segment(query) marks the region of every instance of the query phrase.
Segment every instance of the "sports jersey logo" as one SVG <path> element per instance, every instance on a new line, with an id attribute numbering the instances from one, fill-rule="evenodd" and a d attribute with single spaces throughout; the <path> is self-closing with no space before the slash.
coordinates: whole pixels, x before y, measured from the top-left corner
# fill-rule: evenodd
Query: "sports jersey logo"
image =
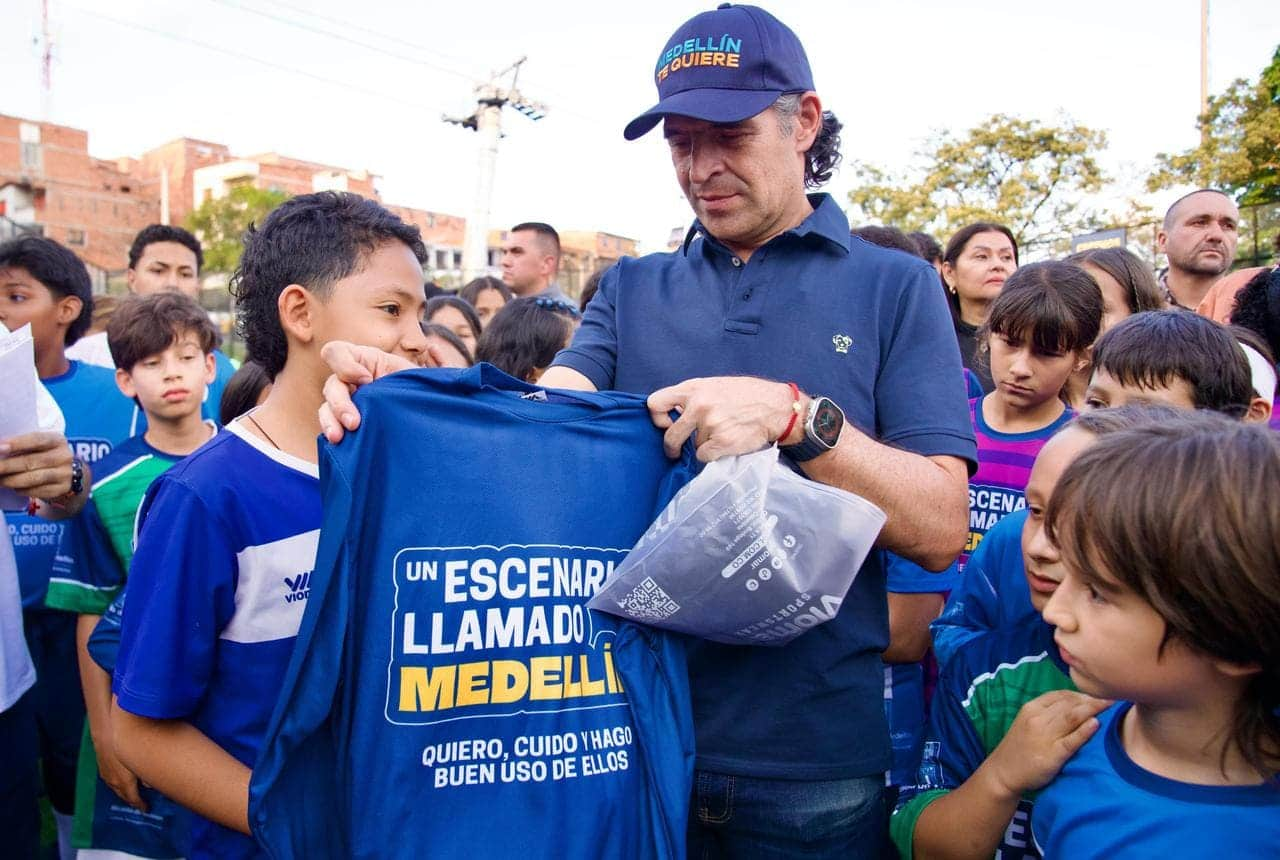
<path id="1" fill-rule="evenodd" d="M 89 463 L 95 462 L 110 453 L 113 446 L 109 441 L 99 438 L 75 438 L 69 440 L 73 455 L 83 461 Z"/>
<path id="2" fill-rule="evenodd" d="M 284 577 L 283 581 L 290 591 L 284 597 L 286 603 L 291 603 L 302 600 L 308 599 L 310 589 L 309 587 L 312 571 L 307 571 L 292 577 Z"/>

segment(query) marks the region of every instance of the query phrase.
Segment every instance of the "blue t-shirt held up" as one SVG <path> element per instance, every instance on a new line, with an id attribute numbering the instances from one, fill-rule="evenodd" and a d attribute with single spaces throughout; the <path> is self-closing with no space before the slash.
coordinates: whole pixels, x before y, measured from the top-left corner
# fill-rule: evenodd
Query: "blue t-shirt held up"
<path id="1" fill-rule="evenodd" d="M 889 445 L 926 456 L 948 455 L 975 462 L 976 452 L 950 314 L 933 269 L 924 261 L 850 237 L 848 220 L 828 195 L 811 195 L 814 210 L 800 225 L 770 240 L 744 262 L 695 224 L 684 246 L 671 253 L 622 260 L 606 273 L 573 341 L 553 362 L 582 372 L 596 387 L 643 394 L 699 376 L 746 375 L 793 382 L 806 392 L 828 396 L 840 405 L 852 426 Z M 880 655 L 889 640 L 882 554 L 870 554 L 835 618 L 780 649 L 699 643 L 689 652 L 699 768 L 729 774 L 813 780 L 850 778 L 882 773 L 890 763 Z"/>
<path id="2" fill-rule="evenodd" d="M 482 364 L 464 371 L 429 370 L 398 372 L 357 392 L 362 426 L 339 445 L 320 448 L 324 522 L 299 642 L 251 784 L 250 818 L 256 836 L 275 858 L 446 857 L 664 858 L 682 856 L 693 763 L 693 740 L 683 648 L 677 637 L 586 609 L 587 602 L 692 472 L 692 447 L 679 462 L 667 459 L 642 398 L 612 393 L 584 394 L 538 389 Z"/>

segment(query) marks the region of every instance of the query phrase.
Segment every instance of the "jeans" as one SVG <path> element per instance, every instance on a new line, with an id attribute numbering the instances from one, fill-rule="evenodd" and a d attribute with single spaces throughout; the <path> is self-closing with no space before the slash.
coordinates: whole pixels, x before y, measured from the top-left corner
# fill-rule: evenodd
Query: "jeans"
<path id="1" fill-rule="evenodd" d="M 711 860 L 715 858 L 832 858 L 881 860 L 887 837 L 884 807 L 884 779 L 882 775 L 831 781 L 795 781 L 744 777 L 697 770 L 695 776 L 687 844 L 689 860 Z"/>
<path id="2" fill-rule="evenodd" d="M 27 860 L 38 857 L 40 842 L 40 818 L 37 799 L 40 791 L 40 779 L 38 761 L 38 736 L 33 695 L 29 690 L 9 709 L 0 713 L 0 855 Z"/>

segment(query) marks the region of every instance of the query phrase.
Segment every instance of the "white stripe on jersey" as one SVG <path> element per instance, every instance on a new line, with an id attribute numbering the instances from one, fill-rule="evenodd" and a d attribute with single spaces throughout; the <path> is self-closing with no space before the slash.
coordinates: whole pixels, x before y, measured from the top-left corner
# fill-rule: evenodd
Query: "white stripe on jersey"
<path id="1" fill-rule="evenodd" d="M 235 595 L 235 612 L 219 638 L 240 643 L 268 642 L 297 636 L 309 591 L 309 580 L 315 564 L 320 529 L 310 531 L 258 546 L 247 547 L 237 554 L 238 578 Z"/>

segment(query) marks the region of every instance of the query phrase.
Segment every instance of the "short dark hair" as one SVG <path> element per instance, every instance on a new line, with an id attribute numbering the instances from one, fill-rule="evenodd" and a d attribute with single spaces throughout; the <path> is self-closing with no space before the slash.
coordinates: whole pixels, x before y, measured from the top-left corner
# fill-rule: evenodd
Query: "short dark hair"
<path id="1" fill-rule="evenodd" d="M 879 247 L 902 251 L 916 257 L 920 256 L 917 245 L 905 234 L 897 228 L 891 226 L 866 225 L 851 229 L 851 234 Z"/>
<path id="2" fill-rule="evenodd" d="M 559 233 L 549 224 L 542 222 L 523 222 L 512 227 L 509 233 L 527 231 L 536 233 L 548 244 L 554 248 L 554 254 L 558 261 L 561 254 L 561 245 Z"/>
<path id="3" fill-rule="evenodd" d="M 1166 629 L 1160 650 L 1173 638 L 1207 658 L 1260 667 L 1246 682 L 1234 714 L 1230 737 L 1249 764 L 1270 779 L 1280 762 L 1280 629 L 1274 621 L 1280 616 L 1280 500 L 1274 490 L 1280 479 L 1280 438 L 1266 427 L 1229 421 L 1220 416 L 1182 411 L 1180 416 L 1110 435 L 1089 447 L 1070 464 L 1054 489 L 1046 514 L 1049 537 L 1060 547 L 1067 566 L 1102 582 L 1113 580 L 1143 599 L 1163 620 Z"/>
<path id="4" fill-rule="evenodd" d="M 203 353 L 208 354 L 218 347 L 220 339 L 218 333 L 203 308 L 188 296 L 173 291 L 165 291 L 144 296 L 129 297 L 118 305 L 107 327 L 108 345 L 116 368 L 130 372 L 138 362 L 166 350 L 187 332 L 195 334 Z"/>
<path id="5" fill-rule="evenodd" d="M 1090 409 L 1076 414 L 1062 429 L 1073 428 L 1083 430 L 1099 437 L 1135 427 L 1175 420 L 1181 415 L 1185 415 L 1188 411 L 1162 404 L 1132 403 L 1117 407 Z"/>
<path id="6" fill-rule="evenodd" d="M 1170 228 L 1176 210 L 1181 204 L 1192 196 L 1204 193 L 1210 193 L 1219 195 L 1234 203 L 1234 199 L 1227 193 L 1219 189 L 1211 188 L 1200 188 L 1185 194 L 1178 198 L 1168 207 L 1162 221 L 1162 229 L 1166 231 Z"/>
<path id="7" fill-rule="evenodd" d="M 1208 409 L 1239 418 L 1247 412 L 1252 398 L 1251 374 L 1245 355 L 1229 331 L 1222 325 L 1185 309 L 1172 308 L 1136 314 L 1118 323 L 1098 340 L 1093 349 L 1092 359 L 1095 370 L 1102 370 L 1122 384 L 1146 388 L 1166 387 L 1176 379 L 1184 380 L 1191 386 L 1193 403 L 1197 409 Z"/>
<path id="8" fill-rule="evenodd" d="M 987 319 L 978 333 L 979 343 L 985 345 L 992 334 L 1027 340 L 1040 355 L 1086 350 L 1098 336 L 1103 312 L 1102 296 L 1095 282 L 1084 270 L 1070 263 L 1050 261 L 1030 264 L 1019 268 L 1009 277 L 991 306 Z"/>
<path id="9" fill-rule="evenodd" d="M 244 249 L 240 263 L 231 279 L 230 289 L 237 302 L 237 327 L 246 342 L 249 352 L 273 380 L 286 363 L 288 348 L 277 305 L 280 294 L 291 284 L 298 284 L 325 300 L 336 282 L 357 272 L 373 252 L 395 240 L 407 246 L 421 263 L 428 256 L 417 227 L 408 224 L 380 204 L 350 192 L 326 191 L 292 197 L 268 214 L 260 227 L 252 224 L 243 236 Z"/>
<path id="10" fill-rule="evenodd" d="M 604 275 L 609 269 L 608 267 L 598 269 L 591 274 L 586 281 L 579 299 L 579 309 L 581 313 L 585 313 L 588 305 L 598 291 L 599 287 Z"/>
<path id="11" fill-rule="evenodd" d="M 223 391 L 219 406 L 220 423 L 225 426 L 257 405 L 258 400 L 263 390 L 271 384 L 271 379 L 261 365 L 252 360 L 246 360 L 228 381 Z"/>
<path id="12" fill-rule="evenodd" d="M 503 297 L 504 303 L 508 302 L 514 297 L 509 288 L 501 279 L 491 276 L 482 276 L 469 281 L 457 294 L 474 308 L 481 293 L 490 290 L 498 291 Z"/>
<path id="13" fill-rule="evenodd" d="M 1125 289 L 1127 309 L 1131 314 L 1151 310 L 1160 310 L 1167 306 L 1150 267 L 1130 251 L 1123 248 L 1101 248 L 1079 252 L 1066 257 L 1065 262 L 1081 265 L 1087 264 L 1095 266 L 1108 274 Z"/>
<path id="14" fill-rule="evenodd" d="M 564 347 L 573 330 L 578 313 L 576 309 L 565 303 L 543 298 L 528 297 L 514 299 L 494 315 L 477 344 L 476 361 L 488 362 L 517 379 L 527 380 L 535 368 L 544 368 L 550 365 L 558 351 Z"/>
<path id="15" fill-rule="evenodd" d="M 934 237 L 922 231 L 913 231 L 906 235 L 917 245 L 917 254 L 931 263 L 942 261 L 942 247 Z"/>
<path id="16" fill-rule="evenodd" d="M 1248 328 L 1265 339 L 1273 355 L 1280 356 L 1280 269 L 1265 269 L 1258 273 L 1237 293 L 1230 317 L 1231 323 Z"/>
<path id="17" fill-rule="evenodd" d="M 185 246 L 194 253 L 196 260 L 196 269 L 198 274 L 203 265 L 203 255 L 201 243 L 192 233 L 180 227 L 169 225 L 153 224 L 144 228 L 136 235 L 128 253 L 128 269 L 135 269 L 147 246 L 159 242 L 173 242 Z"/>
<path id="18" fill-rule="evenodd" d="M 431 322 L 434 314 L 443 307 L 451 307 L 459 311 L 464 317 L 472 330 L 475 337 L 479 338 L 482 328 L 474 307 L 467 301 L 457 296 L 451 295 L 442 295 L 431 298 L 426 302 L 424 314 L 424 321 Z"/>
<path id="19" fill-rule="evenodd" d="M 65 331 L 64 341 L 66 345 L 74 344 L 90 327 L 93 308 L 92 284 L 86 266 L 73 252 L 51 239 L 34 236 L 24 236 L 0 243 L 0 269 L 22 269 L 52 293 L 56 299 L 75 297 L 82 302 L 81 312 Z"/>
<path id="20" fill-rule="evenodd" d="M 948 241 L 942 256 L 942 262 L 954 266 L 970 241 L 978 234 L 988 232 L 999 232 L 1010 240 L 1012 246 L 1015 264 L 1019 264 L 1019 249 L 1017 240 L 1011 230 L 1006 226 L 992 222 L 979 221 L 966 225 L 955 232 Z M 945 281 L 939 276 L 944 292 L 948 299 L 954 318 L 958 320 L 960 316 L 959 296 L 948 289 Z"/>

